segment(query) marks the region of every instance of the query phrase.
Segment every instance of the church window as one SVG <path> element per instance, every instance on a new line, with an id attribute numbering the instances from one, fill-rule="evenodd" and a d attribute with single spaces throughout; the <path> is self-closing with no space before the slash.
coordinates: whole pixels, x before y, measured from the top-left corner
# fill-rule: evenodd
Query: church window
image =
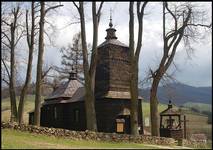
<path id="1" fill-rule="evenodd" d="M 80 112 L 79 109 L 75 109 L 74 112 L 74 121 L 75 123 L 79 123 Z"/>
<path id="2" fill-rule="evenodd" d="M 54 119 L 56 120 L 58 118 L 57 113 L 57 107 L 54 107 Z"/>

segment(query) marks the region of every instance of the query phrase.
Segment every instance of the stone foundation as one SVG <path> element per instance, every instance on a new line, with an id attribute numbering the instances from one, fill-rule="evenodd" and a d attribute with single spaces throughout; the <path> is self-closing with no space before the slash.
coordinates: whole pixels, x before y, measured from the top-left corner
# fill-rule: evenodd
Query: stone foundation
<path id="1" fill-rule="evenodd" d="M 8 128 L 16 130 L 25 131 L 33 133 L 46 135 L 51 136 L 61 137 L 68 138 L 74 140 L 94 140 L 101 141 L 120 142 L 127 142 L 142 143 L 147 144 L 166 145 L 175 145 L 177 144 L 175 140 L 171 138 L 160 137 L 150 136 L 145 135 L 133 136 L 126 134 L 109 133 L 97 132 L 87 131 L 89 130 L 83 131 L 75 131 L 57 128 L 53 128 L 41 127 L 30 125 L 24 125 L 26 124 L 19 125 L 15 123 L 12 124 L 10 123 L 1 122 L 1 129 Z"/>

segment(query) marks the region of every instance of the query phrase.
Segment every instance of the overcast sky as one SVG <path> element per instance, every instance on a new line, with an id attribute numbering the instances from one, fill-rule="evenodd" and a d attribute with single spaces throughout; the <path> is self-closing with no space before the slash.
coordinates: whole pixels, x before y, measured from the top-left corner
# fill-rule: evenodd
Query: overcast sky
<path id="1" fill-rule="evenodd" d="M 178 48 L 177 53 L 174 59 L 179 71 L 175 71 L 175 78 L 179 81 L 186 84 L 194 86 L 211 86 L 212 80 L 212 45 L 211 34 L 207 34 L 205 41 L 194 43 L 193 46 L 195 51 L 194 52 L 191 59 L 188 58 L 185 50 L 183 44 L 180 44 Z M 149 2 L 145 11 L 146 15 L 144 19 L 144 28 L 142 48 L 140 56 L 139 69 L 139 79 L 142 80 L 146 76 L 149 67 L 153 68 L 157 68 L 157 63 L 160 61 L 163 50 L 162 47 L 163 46 L 162 39 L 162 7 L 161 3 L 157 2 Z M 60 47 L 65 46 L 69 43 L 71 43 L 74 34 L 80 31 L 80 24 L 75 24 L 67 26 L 69 23 L 78 21 L 78 14 L 75 7 L 70 3 L 61 2 L 64 4 L 64 7 L 58 9 L 56 14 L 55 12 L 48 15 L 48 20 L 56 25 L 57 29 L 54 33 L 54 41 L 55 47 L 47 46 L 45 48 L 44 60 L 46 64 L 52 65 L 56 65 L 60 66 L 61 57 L 60 52 Z M 118 40 L 128 45 L 129 37 L 129 15 L 128 13 L 129 3 L 125 2 L 105 2 L 103 6 L 101 18 L 99 26 L 98 45 L 105 41 L 106 31 L 108 27 L 109 22 L 110 8 L 112 9 L 112 17 L 113 27 L 117 30 L 116 33 Z M 86 29 L 87 43 L 92 43 L 92 29 L 91 4 L 89 1 L 86 5 L 85 16 L 86 14 Z M 208 18 L 211 22 L 212 7 L 211 2 L 206 3 L 199 3 L 199 5 L 202 5 L 208 13 L 209 17 Z M 35 81 L 36 69 L 36 64 L 37 54 L 34 58 L 33 77 Z M 135 37 L 137 34 L 137 22 L 135 22 Z M 171 71 L 172 73 L 175 67 L 171 67 Z M 63 27 L 68 26 L 65 28 Z"/>

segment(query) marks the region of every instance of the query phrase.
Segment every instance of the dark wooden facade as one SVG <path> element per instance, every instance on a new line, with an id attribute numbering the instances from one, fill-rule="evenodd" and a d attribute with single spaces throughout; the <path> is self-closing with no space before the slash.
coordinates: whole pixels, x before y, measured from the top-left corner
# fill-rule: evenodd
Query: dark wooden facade
<path id="1" fill-rule="evenodd" d="M 42 107 L 41 112 L 41 126 L 50 127 L 61 128 L 73 130 L 86 130 L 86 116 L 85 112 L 84 101 L 80 101 L 82 102 L 67 103 L 61 104 L 56 104 L 46 105 Z M 125 121 L 124 129 L 124 133 L 130 133 L 130 114 L 123 114 L 123 110 L 125 109 L 129 110 L 130 108 L 130 100 L 102 99 L 101 100 L 97 100 L 95 104 L 96 111 L 97 123 L 98 131 L 103 132 L 116 132 L 116 119 L 124 119 Z M 141 129 L 143 129 L 142 122 L 141 103 L 141 101 L 139 101 L 139 125 Z M 140 130 L 140 133 L 142 133 L 142 130 Z"/>
<path id="2" fill-rule="evenodd" d="M 86 122 L 84 105 L 84 101 L 80 101 L 82 102 L 65 103 L 55 104 L 46 105 L 41 108 L 41 126 L 50 127 L 61 128 L 73 130 L 85 130 L 86 128 Z"/>
<path id="3" fill-rule="evenodd" d="M 95 102 L 96 116 L 98 131 L 103 132 L 117 132 L 119 126 L 119 133 L 130 133 L 130 103 L 131 101 L 129 88 L 130 78 L 130 64 L 129 62 L 130 54 L 128 46 L 118 41 L 115 35 L 115 30 L 111 24 L 109 29 L 107 29 L 107 34 L 105 42 L 98 46 L 98 58 L 96 70 L 95 81 L 95 95 L 96 99 Z M 41 108 L 41 126 L 60 128 L 63 128 L 73 130 L 86 130 L 86 118 L 84 100 L 84 90 L 83 86 L 76 78 L 75 74 L 73 73 L 69 81 L 57 89 L 46 99 Z M 138 99 L 138 108 L 139 132 L 143 133 L 142 105 L 141 101 L 142 99 L 140 96 Z M 32 112 L 31 115 L 32 118 Z"/>

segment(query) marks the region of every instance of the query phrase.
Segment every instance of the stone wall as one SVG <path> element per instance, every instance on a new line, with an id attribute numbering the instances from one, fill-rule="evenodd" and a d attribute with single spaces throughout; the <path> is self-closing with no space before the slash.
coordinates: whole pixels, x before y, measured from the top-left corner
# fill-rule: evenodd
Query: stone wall
<path id="1" fill-rule="evenodd" d="M 38 126 L 27 125 L 23 124 L 24 125 L 13 124 L 9 123 L 1 122 L 1 129 L 8 128 L 15 129 L 13 130 L 27 131 L 33 133 L 46 135 L 51 136 L 61 137 L 68 138 L 74 140 L 94 140 L 101 141 L 120 142 L 127 142 L 142 143 L 147 144 L 166 145 L 175 145 L 177 144 L 174 139 L 170 138 L 159 137 L 149 136 L 145 135 L 133 136 L 126 134 L 107 133 L 99 132 L 94 132 L 86 130 L 87 131 L 75 131 L 57 128 L 38 127 Z"/>
<path id="2" fill-rule="evenodd" d="M 181 145 L 184 146 L 188 147 L 199 148 L 199 149 L 202 148 L 206 148 L 204 149 L 209 148 L 207 144 L 205 143 L 207 142 L 203 142 L 199 141 L 201 142 L 195 141 L 193 141 L 184 139 L 181 141 Z"/>

